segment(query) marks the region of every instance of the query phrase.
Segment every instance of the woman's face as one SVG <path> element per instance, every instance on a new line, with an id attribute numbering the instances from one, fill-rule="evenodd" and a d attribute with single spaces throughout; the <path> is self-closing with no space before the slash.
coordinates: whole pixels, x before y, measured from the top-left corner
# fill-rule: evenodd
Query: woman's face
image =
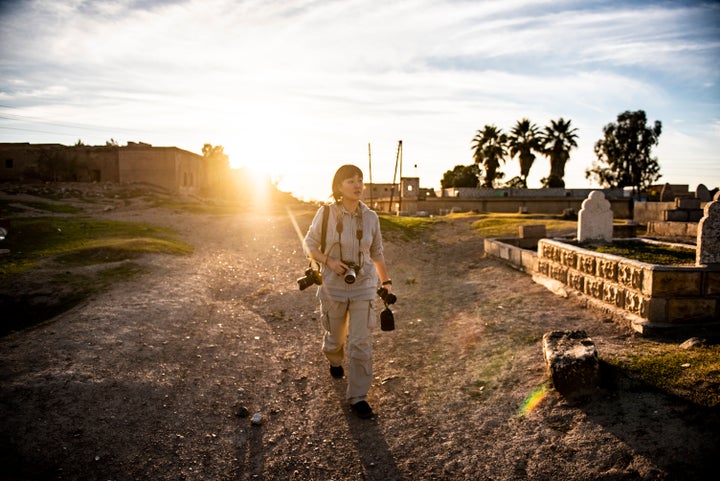
<path id="1" fill-rule="evenodd" d="M 340 194 L 344 200 L 356 201 L 361 199 L 363 192 L 364 186 L 362 177 L 358 175 L 354 175 L 356 176 L 349 178 L 342 181 L 339 187 Z"/>

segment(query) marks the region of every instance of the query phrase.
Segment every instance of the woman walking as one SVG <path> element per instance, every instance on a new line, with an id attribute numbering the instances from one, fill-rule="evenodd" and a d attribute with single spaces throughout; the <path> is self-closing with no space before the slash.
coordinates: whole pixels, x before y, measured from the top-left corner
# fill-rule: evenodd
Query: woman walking
<path id="1" fill-rule="evenodd" d="M 374 412 L 366 400 L 372 380 L 372 340 L 371 329 L 377 325 L 377 317 L 373 308 L 373 302 L 379 283 L 391 293 L 392 285 L 384 259 L 382 238 L 378 216 L 361 201 L 364 187 L 362 170 L 353 165 L 343 165 L 336 171 L 332 184 L 334 203 L 319 208 L 304 239 L 310 256 L 321 265 L 322 283 L 318 288 L 323 332 L 322 349 L 330 364 L 329 371 L 333 378 L 342 378 L 345 373 L 342 364 L 347 353 L 347 398 L 354 412 L 361 418 L 371 418 Z M 325 241 L 323 242 L 323 209 L 329 209 L 325 232 Z"/>

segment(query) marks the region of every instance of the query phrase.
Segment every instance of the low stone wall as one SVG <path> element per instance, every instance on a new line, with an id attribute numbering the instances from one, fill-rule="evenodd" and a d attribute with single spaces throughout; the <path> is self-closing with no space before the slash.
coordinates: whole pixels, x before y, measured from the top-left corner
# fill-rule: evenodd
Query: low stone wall
<path id="1" fill-rule="evenodd" d="M 437 197 L 418 201 L 416 206 L 417 210 L 434 215 L 455 211 L 464 212 L 470 211 L 500 213 L 517 213 L 521 211 L 530 214 L 561 214 L 568 209 L 572 209 L 577 213 L 581 208 L 584 197 L 505 197 L 479 198 Z M 629 199 L 612 199 L 606 199 L 610 202 L 614 219 L 631 219 Z M 403 210 L 414 214 L 403 202 Z"/>
<path id="2" fill-rule="evenodd" d="M 506 261 L 513 267 L 531 274 L 537 270 L 537 254 L 535 250 L 537 245 L 538 239 L 500 238 L 496 239 L 484 239 L 484 250 L 486 254 Z"/>
<path id="3" fill-rule="evenodd" d="M 617 256 L 595 252 L 550 239 L 541 239 L 538 244 L 537 274 L 559 282 L 577 292 L 615 309 L 619 309 L 632 316 L 632 328 L 642 333 L 693 324 L 709 325 L 720 321 L 720 269 L 700 266 L 668 266 L 644 263 Z"/>
<path id="4" fill-rule="evenodd" d="M 650 237 L 656 237 L 683 240 L 681 241 L 696 244 L 698 222 L 677 222 L 651 221 L 647 225 L 647 230 L 646 235 Z"/>
<path id="5" fill-rule="evenodd" d="M 504 260 L 514 267 L 532 275 L 534 280 L 559 294 L 575 293 L 593 307 L 603 309 L 616 319 L 622 320 L 639 333 L 647 335 L 657 335 L 679 333 L 720 332 L 720 267 L 668 266 L 645 263 L 617 256 L 595 252 L 556 240 L 544 239 L 537 240 L 537 252 L 521 247 L 518 239 L 486 239 L 484 244 L 485 254 Z"/>

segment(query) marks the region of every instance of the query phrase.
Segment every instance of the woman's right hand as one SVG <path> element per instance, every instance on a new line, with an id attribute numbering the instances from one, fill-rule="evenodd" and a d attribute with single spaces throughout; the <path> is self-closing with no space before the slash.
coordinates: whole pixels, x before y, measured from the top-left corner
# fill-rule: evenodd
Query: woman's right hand
<path id="1" fill-rule="evenodd" d="M 341 261 L 332 257 L 328 256 L 326 262 L 326 266 L 333 272 L 338 275 L 343 275 L 346 271 L 348 267 Z"/>

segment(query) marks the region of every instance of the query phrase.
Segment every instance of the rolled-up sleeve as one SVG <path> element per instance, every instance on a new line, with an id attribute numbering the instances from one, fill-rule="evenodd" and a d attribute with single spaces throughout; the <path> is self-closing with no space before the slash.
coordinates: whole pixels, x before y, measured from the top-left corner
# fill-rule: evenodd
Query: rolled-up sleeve
<path id="1" fill-rule="evenodd" d="M 376 213 L 371 211 L 373 215 L 369 217 L 371 217 L 374 224 L 372 227 L 373 237 L 372 243 L 370 247 L 370 255 L 372 260 L 376 262 L 383 261 L 384 259 L 383 243 L 382 238 L 380 227 L 379 219 Z"/>

